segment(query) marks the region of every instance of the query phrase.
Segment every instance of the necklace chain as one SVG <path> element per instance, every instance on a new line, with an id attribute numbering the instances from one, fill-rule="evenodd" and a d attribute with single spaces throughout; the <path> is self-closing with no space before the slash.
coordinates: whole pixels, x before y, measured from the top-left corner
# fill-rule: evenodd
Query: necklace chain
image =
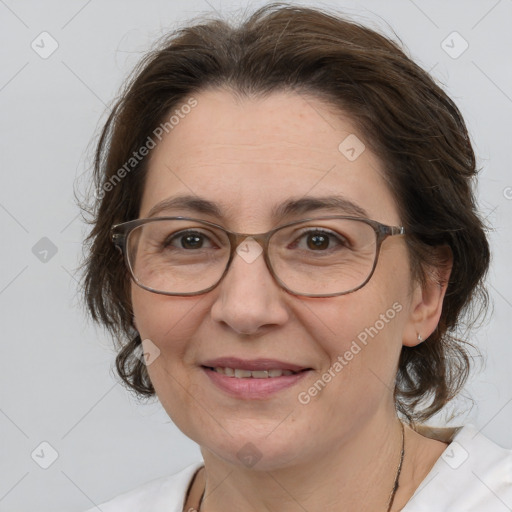
<path id="1" fill-rule="evenodd" d="M 392 507 L 397 490 L 399 486 L 399 479 L 401 472 L 404 457 L 405 453 L 405 437 L 404 426 L 402 421 L 400 421 L 402 437 L 402 442 L 400 459 L 397 470 L 392 490 L 390 494 L 388 505 L 387 512 L 390 512 Z M 204 496 L 204 491 L 203 494 Z"/>
<path id="2" fill-rule="evenodd" d="M 403 422 L 400 421 L 402 436 L 402 441 L 400 459 L 397 469 L 395 478 L 388 502 L 387 512 L 390 512 L 394 501 L 395 496 L 399 486 L 399 480 L 400 476 L 405 453 L 405 435 Z M 197 512 L 201 512 L 202 505 L 205 494 L 206 489 L 205 487 L 199 501 Z"/>

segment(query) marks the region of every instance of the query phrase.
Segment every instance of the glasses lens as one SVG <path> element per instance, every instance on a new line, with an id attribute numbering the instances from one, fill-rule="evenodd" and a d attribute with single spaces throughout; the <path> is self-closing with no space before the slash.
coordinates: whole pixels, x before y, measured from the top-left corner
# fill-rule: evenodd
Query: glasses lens
<path id="1" fill-rule="evenodd" d="M 127 251 L 128 263 L 136 282 L 145 287 L 155 291 L 170 293 L 194 293 L 208 288 L 218 281 L 224 271 L 229 258 L 229 239 L 223 231 L 191 220 L 155 220 L 131 230 L 127 242 Z"/>
<path id="2" fill-rule="evenodd" d="M 269 243 L 269 257 L 276 276 L 291 292 L 310 295 L 337 294 L 358 288 L 366 282 L 373 270 L 376 253 L 376 234 L 372 226 L 362 221 L 343 219 L 330 219 L 326 220 L 315 220 L 289 226 L 275 232 Z"/>

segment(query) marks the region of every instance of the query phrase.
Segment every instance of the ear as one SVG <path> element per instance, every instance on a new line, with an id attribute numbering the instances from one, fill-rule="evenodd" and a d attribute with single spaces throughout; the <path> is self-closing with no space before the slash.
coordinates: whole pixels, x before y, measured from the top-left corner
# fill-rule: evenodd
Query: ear
<path id="1" fill-rule="evenodd" d="M 403 345 L 410 347 L 416 346 L 427 339 L 437 327 L 442 311 L 443 302 L 452 268 L 453 262 L 453 256 L 450 247 L 446 246 L 441 246 L 436 248 L 438 264 L 433 268 L 431 267 L 426 269 L 424 283 L 417 282 L 413 285 L 410 316 L 403 333 Z"/>

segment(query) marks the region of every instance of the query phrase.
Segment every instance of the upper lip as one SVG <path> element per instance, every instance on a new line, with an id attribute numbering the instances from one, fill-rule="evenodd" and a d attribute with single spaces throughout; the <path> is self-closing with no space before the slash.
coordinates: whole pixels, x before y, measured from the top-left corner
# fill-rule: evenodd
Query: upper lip
<path id="1" fill-rule="evenodd" d="M 214 368 L 217 367 L 248 370 L 251 371 L 278 369 L 285 370 L 290 370 L 294 372 L 298 372 L 302 370 L 308 369 L 308 367 L 273 359 L 254 359 L 250 360 L 233 357 L 223 357 L 215 359 L 207 360 L 202 363 L 202 366 Z"/>

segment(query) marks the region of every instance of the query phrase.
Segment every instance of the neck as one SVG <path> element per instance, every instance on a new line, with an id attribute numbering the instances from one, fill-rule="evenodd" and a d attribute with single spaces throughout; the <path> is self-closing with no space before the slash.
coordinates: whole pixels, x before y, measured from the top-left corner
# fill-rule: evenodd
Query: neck
<path id="1" fill-rule="evenodd" d="M 385 422 L 375 420 L 357 427 L 357 431 L 349 432 L 335 445 L 330 445 L 323 453 L 318 453 L 314 437 L 311 442 L 315 457 L 306 457 L 302 460 L 296 459 L 284 466 L 274 467 L 268 463 L 264 469 L 258 470 L 258 464 L 249 469 L 231 464 L 219 458 L 207 449 L 202 450 L 205 463 L 206 486 L 201 512 L 213 512 L 228 510 L 248 512 L 270 509 L 282 512 L 296 511 L 298 506 L 311 512 L 334 510 L 337 504 L 343 503 L 343 510 L 347 512 L 361 512 L 365 510 L 386 510 L 394 486 L 402 448 L 402 432 L 400 424 L 396 417 L 391 417 Z"/>

